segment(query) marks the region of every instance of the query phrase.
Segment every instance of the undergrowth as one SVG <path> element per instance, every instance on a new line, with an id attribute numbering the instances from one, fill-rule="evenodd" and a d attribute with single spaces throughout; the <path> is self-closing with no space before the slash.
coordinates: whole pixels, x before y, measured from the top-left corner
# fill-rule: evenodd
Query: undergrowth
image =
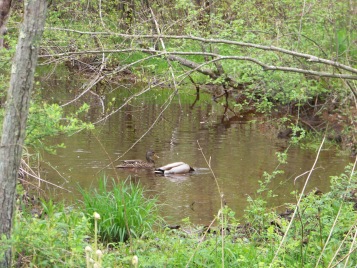
<path id="1" fill-rule="evenodd" d="M 157 206 L 154 199 L 143 199 L 143 187 L 127 182 L 117 183 L 112 180 L 102 179 L 97 190 L 87 192 L 82 189 L 86 206 L 82 208 L 66 207 L 63 203 L 55 204 L 51 201 L 42 201 L 42 214 L 34 216 L 30 210 L 22 209 L 17 212 L 12 240 L 1 244 L 0 249 L 10 245 L 14 248 L 14 263 L 18 267 L 83 267 L 86 263 L 86 254 L 100 254 L 99 261 L 95 267 L 151 267 L 355 267 L 357 263 L 356 229 L 357 215 L 355 211 L 356 201 L 357 176 L 354 166 L 349 165 L 344 173 L 339 176 L 331 177 L 331 191 L 324 194 L 313 192 L 305 195 L 297 207 L 293 204 L 287 205 L 289 213 L 279 214 L 267 206 L 266 198 L 275 198 L 266 186 L 279 172 L 267 174 L 261 184 L 260 191 L 255 198 L 250 196 L 244 219 L 237 219 L 234 212 L 226 205 L 220 210 L 210 226 L 195 226 L 185 219 L 180 229 L 172 229 L 168 227 L 152 228 L 158 218 L 156 214 Z M 128 241 L 129 233 L 124 234 L 129 228 L 132 239 Z M 124 214 L 123 199 L 126 205 L 126 218 Z M 291 223 L 291 219 L 296 208 L 296 215 Z M 286 236 L 284 243 L 281 242 L 284 235 Z"/>
<path id="2" fill-rule="evenodd" d="M 56 204 L 52 201 L 41 201 L 42 215 L 33 215 L 30 210 L 17 211 L 11 241 L 8 241 L 12 246 L 14 250 L 13 254 L 14 256 L 13 264 L 17 267 L 83 267 L 85 260 L 82 256 L 85 242 L 89 237 L 90 231 L 90 227 L 88 219 L 82 211 L 69 207 L 65 207 L 63 203 Z"/>

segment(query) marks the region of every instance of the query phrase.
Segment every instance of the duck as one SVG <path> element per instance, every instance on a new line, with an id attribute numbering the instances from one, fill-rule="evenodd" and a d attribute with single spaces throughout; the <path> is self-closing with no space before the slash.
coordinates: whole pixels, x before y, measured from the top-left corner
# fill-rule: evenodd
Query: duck
<path id="1" fill-rule="evenodd" d="M 146 152 L 146 161 L 142 160 L 122 160 L 122 164 L 116 166 L 116 168 L 134 168 L 149 169 L 154 168 L 155 164 L 154 157 L 157 158 L 159 158 L 160 157 L 156 155 L 154 151 L 150 150 Z"/>
<path id="2" fill-rule="evenodd" d="M 155 169 L 155 173 L 160 174 L 165 174 L 163 175 L 170 174 L 184 174 L 189 173 L 195 171 L 189 164 L 182 162 L 174 162 L 161 167 Z"/>

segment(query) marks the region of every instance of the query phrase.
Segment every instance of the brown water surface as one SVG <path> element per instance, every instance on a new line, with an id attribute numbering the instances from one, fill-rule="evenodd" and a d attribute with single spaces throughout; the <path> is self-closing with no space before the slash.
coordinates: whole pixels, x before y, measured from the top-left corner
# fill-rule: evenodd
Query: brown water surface
<path id="1" fill-rule="evenodd" d="M 230 121 L 221 122 L 222 106 L 212 103 L 209 97 L 203 98 L 191 109 L 190 104 L 195 100 L 193 95 L 174 99 L 152 129 L 145 136 L 144 134 L 157 118 L 163 107 L 164 101 L 169 95 L 164 90 L 148 93 L 136 99 L 109 118 L 92 132 L 82 131 L 70 137 L 62 136 L 47 142 L 52 144 L 64 142 L 66 149 L 57 149 L 57 155 L 44 155 L 44 161 L 55 167 L 56 171 L 45 165 L 44 179 L 48 180 L 69 189 L 73 193 L 67 194 L 60 191 L 64 199 L 78 200 L 77 182 L 84 188 L 95 187 L 101 174 L 125 180 L 130 175 L 132 181 L 141 183 L 147 189 L 147 195 L 157 195 L 161 208 L 161 213 L 169 223 L 180 223 L 181 219 L 188 217 L 194 224 L 208 224 L 218 212 L 220 205 L 220 196 L 216 182 L 206 163 L 202 152 L 210 163 L 226 204 L 241 216 L 247 204 L 247 196 L 254 197 L 259 186 L 258 181 L 263 179 L 263 173 L 275 171 L 278 163 L 275 153 L 284 151 L 288 145 L 286 140 L 279 139 L 269 133 L 250 115 L 236 117 Z M 280 166 L 286 173 L 273 180 L 270 186 L 278 196 L 272 200 L 271 206 L 278 206 L 295 198 L 289 193 L 295 189 L 301 189 L 307 176 L 300 177 L 294 185 L 294 179 L 311 168 L 316 156 L 316 151 L 290 147 L 288 151 L 288 164 Z M 160 157 L 157 161 L 157 166 L 176 161 L 185 161 L 197 170 L 193 174 L 167 177 L 155 175 L 152 171 L 115 169 L 110 163 L 119 157 L 138 140 L 141 140 L 120 159 L 144 159 L 146 150 L 152 148 Z M 334 148 L 324 148 L 319 158 L 316 169 L 311 176 L 308 189 L 317 187 L 323 191 L 329 190 L 329 176 L 340 174 L 351 159 L 346 156 L 339 156 Z M 102 109 L 99 103 L 86 116 L 92 120 L 100 118 Z M 64 103 L 75 95 L 69 93 L 66 95 L 56 96 L 54 100 Z M 123 96 L 117 93 L 115 105 L 119 107 L 128 95 L 127 91 Z M 93 104 L 96 98 L 93 94 L 87 100 Z M 121 160 L 116 160 L 113 165 L 119 164 Z M 50 90 L 45 94 L 51 94 Z"/>

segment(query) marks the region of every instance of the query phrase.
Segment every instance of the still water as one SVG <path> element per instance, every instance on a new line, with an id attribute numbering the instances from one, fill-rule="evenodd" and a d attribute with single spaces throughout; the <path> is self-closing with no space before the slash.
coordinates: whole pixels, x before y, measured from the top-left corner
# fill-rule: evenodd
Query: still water
<path id="1" fill-rule="evenodd" d="M 99 178 L 102 174 L 122 180 L 130 176 L 132 181 L 144 185 L 147 196 L 158 195 L 161 214 L 170 224 L 179 224 L 183 218 L 189 217 L 194 224 L 208 224 L 218 212 L 220 205 L 220 196 L 214 175 L 224 196 L 225 203 L 234 210 L 238 216 L 242 215 L 247 204 L 247 196 L 254 197 L 265 172 L 270 173 L 276 169 L 278 164 L 276 153 L 284 151 L 288 146 L 287 140 L 278 139 L 266 124 L 262 124 L 251 115 L 244 115 L 227 118 L 222 122 L 222 106 L 212 102 L 209 96 L 204 96 L 191 108 L 195 95 L 177 95 L 159 118 L 164 106 L 172 91 L 161 89 L 142 94 L 108 118 L 97 125 L 95 131 L 83 131 L 69 137 L 62 136 L 47 142 L 53 144 L 62 143 L 66 144 L 66 149 L 58 149 L 56 155 L 45 154 L 43 167 L 45 171 L 42 175 L 44 179 L 68 189 L 71 193 L 60 190 L 55 191 L 60 197 L 75 201 L 79 198 L 77 184 L 85 188 L 95 187 Z M 285 173 L 274 179 L 270 186 L 278 196 L 271 201 L 271 206 L 276 207 L 288 201 L 294 201 L 294 197 L 290 194 L 293 190 L 300 190 L 307 176 L 302 176 L 294 184 L 294 179 L 311 168 L 316 156 L 316 151 L 290 147 L 288 151 L 288 163 L 280 167 Z M 167 177 L 155 175 L 152 171 L 142 170 L 126 170 L 113 168 L 123 159 L 145 159 L 145 153 L 151 147 L 160 158 L 156 160 L 156 166 L 178 161 L 185 161 L 197 170 L 193 174 Z M 334 148 L 325 146 L 320 156 L 309 183 L 308 190 L 317 187 L 323 191 L 328 190 L 330 176 L 339 175 L 351 160 L 348 156 L 340 156 Z M 93 106 L 86 116 L 93 122 L 103 117 L 101 103 L 95 94 L 88 94 L 83 98 Z M 126 88 L 122 88 L 105 97 L 104 104 L 111 100 L 114 108 L 120 106 L 133 92 Z M 46 92 L 47 98 L 63 104 L 74 98 L 75 94 L 69 91 L 64 95 L 48 88 Z M 214 174 L 209 169 L 204 157 L 209 161 Z M 156 120 L 155 125 L 149 130 Z"/>

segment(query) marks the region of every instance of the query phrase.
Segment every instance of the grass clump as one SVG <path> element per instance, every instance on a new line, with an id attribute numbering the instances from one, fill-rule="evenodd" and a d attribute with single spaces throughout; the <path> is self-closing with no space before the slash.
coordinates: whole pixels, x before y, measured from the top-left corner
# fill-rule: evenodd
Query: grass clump
<path id="1" fill-rule="evenodd" d="M 153 226 L 158 218 L 156 198 L 148 199 L 144 198 L 144 189 L 139 185 L 129 182 L 129 178 L 125 181 L 118 183 L 113 179 L 110 180 L 106 177 L 99 179 L 99 184 L 97 189 L 89 190 L 79 189 L 83 197 L 85 213 L 90 216 L 96 212 L 100 214 L 102 220 L 98 222 L 98 234 L 102 242 L 106 243 L 115 242 L 124 242 L 128 240 L 130 236 L 136 238 L 140 237 L 148 231 L 151 231 Z"/>

